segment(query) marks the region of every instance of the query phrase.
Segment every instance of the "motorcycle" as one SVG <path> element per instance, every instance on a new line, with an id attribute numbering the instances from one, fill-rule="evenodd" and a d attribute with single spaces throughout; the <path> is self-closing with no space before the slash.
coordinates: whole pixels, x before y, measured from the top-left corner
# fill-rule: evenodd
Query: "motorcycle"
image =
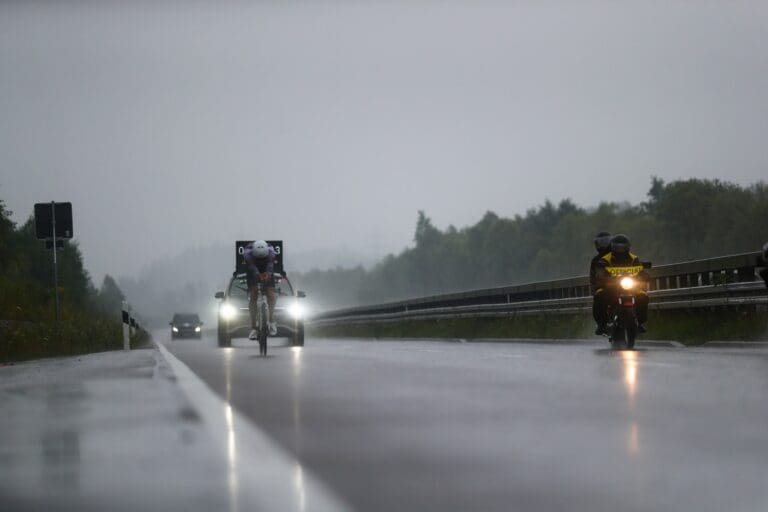
<path id="1" fill-rule="evenodd" d="M 639 326 L 636 308 L 636 297 L 639 292 L 644 291 L 646 281 L 644 274 L 645 269 L 651 268 L 651 262 L 645 262 L 640 265 L 625 267 L 605 267 L 611 277 L 609 288 L 617 290 L 615 297 L 609 304 L 607 334 L 612 348 L 618 350 L 634 348 Z"/>

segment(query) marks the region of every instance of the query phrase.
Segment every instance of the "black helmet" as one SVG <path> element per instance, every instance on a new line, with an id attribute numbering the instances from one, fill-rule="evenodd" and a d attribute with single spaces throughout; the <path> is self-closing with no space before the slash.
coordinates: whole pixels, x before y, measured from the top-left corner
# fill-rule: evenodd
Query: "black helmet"
<path id="1" fill-rule="evenodd" d="M 610 242 L 611 252 L 618 254 L 628 254 L 631 248 L 631 244 L 629 239 L 626 235 L 618 234 L 613 237 Z"/>
<path id="2" fill-rule="evenodd" d="M 611 236 L 609 232 L 602 231 L 595 236 L 594 241 L 595 248 L 598 253 L 606 253 L 610 251 Z"/>

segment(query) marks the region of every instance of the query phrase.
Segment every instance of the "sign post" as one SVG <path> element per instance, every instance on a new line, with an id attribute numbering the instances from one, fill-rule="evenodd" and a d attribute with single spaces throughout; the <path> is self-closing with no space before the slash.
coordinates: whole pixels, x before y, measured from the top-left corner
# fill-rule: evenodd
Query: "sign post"
<path id="1" fill-rule="evenodd" d="M 53 250 L 53 260 L 55 303 L 55 317 L 57 326 L 60 318 L 60 306 L 58 284 L 57 250 L 63 247 L 63 239 L 71 239 L 73 235 L 72 208 L 71 203 L 58 203 L 52 201 L 48 203 L 38 203 L 34 205 L 36 234 L 37 238 L 46 240 L 46 248 Z"/>
<path id="2" fill-rule="evenodd" d="M 58 283 L 57 258 L 57 254 L 56 221 L 55 202 L 51 202 L 51 206 L 52 228 L 51 232 L 53 251 L 52 249 L 53 256 L 54 278 L 55 302 L 55 320 L 57 325 L 58 325 L 60 314 Z"/>

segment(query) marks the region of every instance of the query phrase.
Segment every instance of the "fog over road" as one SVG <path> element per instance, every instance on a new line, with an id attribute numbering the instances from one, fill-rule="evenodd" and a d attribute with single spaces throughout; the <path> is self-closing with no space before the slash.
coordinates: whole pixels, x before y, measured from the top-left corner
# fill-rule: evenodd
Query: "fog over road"
<path id="1" fill-rule="evenodd" d="M 247 416 L 355 509 L 368 511 L 417 510 L 602 510 L 759 511 L 768 503 L 768 482 L 765 469 L 768 462 L 768 348 L 672 348 L 647 345 L 634 352 L 612 352 L 600 342 L 554 343 L 464 343 L 449 341 L 370 341 L 309 339 L 303 351 L 273 342 L 268 359 L 257 358 L 258 348 L 245 340 L 236 340 L 233 349 L 218 349 L 213 339 L 169 341 L 166 334 L 155 337 L 241 413 Z"/>

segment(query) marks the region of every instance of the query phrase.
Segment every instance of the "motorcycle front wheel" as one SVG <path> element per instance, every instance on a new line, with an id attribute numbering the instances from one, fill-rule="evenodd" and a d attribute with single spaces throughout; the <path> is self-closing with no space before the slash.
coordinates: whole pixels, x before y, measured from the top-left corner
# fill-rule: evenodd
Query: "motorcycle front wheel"
<path id="1" fill-rule="evenodd" d="M 632 350 L 634 347 L 637 334 L 637 323 L 634 309 L 622 309 L 619 315 L 618 321 L 618 325 L 621 332 L 621 340 L 622 348 Z"/>

